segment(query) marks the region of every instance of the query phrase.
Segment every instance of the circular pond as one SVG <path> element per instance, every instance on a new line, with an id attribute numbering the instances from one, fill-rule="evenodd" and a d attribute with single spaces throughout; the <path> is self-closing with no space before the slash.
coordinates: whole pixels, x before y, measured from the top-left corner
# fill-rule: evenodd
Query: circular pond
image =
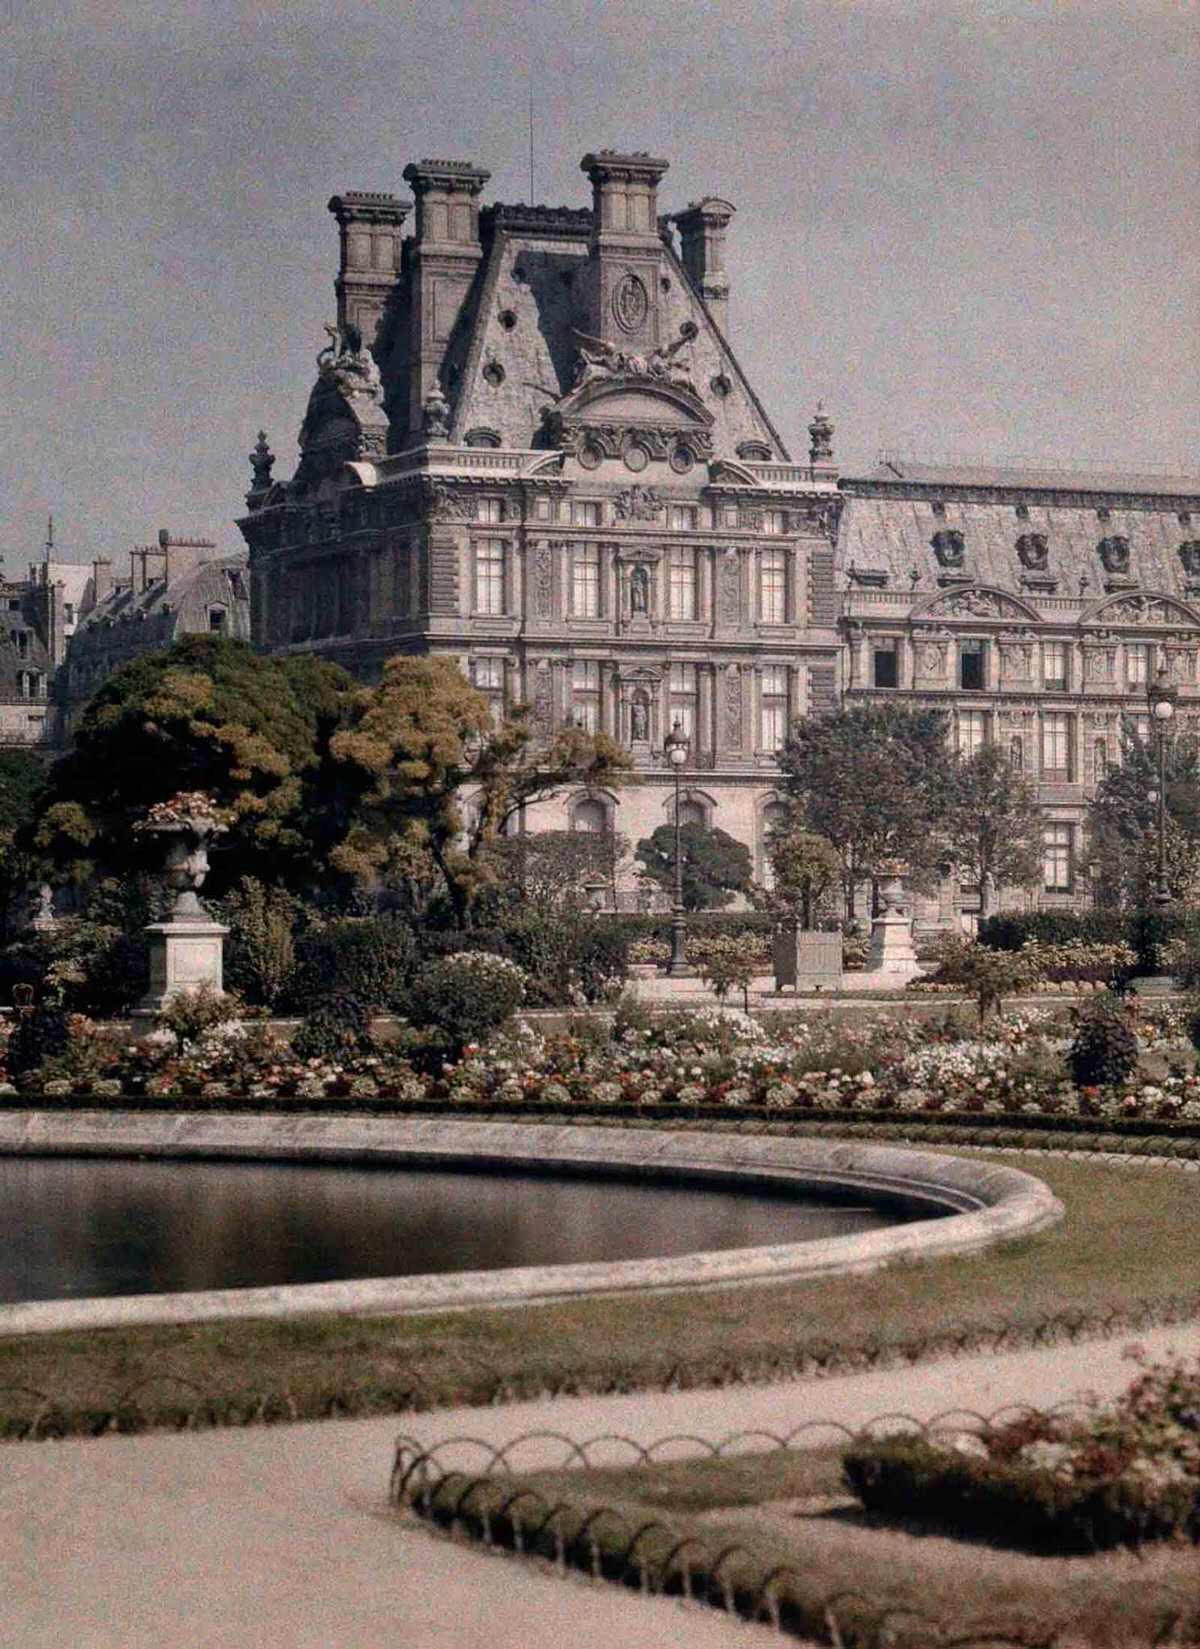
<path id="1" fill-rule="evenodd" d="M 824 1196 L 796 1188 L 731 1187 L 512 1172 L 269 1164 L 0 1157 L 0 1200 L 10 1237 L 0 1248 L 0 1303 L 173 1293 L 664 1257 L 868 1233 L 920 1216 L 869 1205 L 861 1193 Z"/>

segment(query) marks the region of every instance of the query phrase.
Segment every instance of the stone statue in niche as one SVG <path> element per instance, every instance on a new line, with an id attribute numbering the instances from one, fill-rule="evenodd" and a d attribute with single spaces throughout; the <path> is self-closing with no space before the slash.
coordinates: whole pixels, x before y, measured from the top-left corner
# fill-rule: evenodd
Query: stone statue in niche
<path id="1" fill-rule="evenodd" d="M 1186 573 L 1190 576 L 1200 576 L 1200 540 L 1182 541 L 1178 548 L 1179 558 Z"/>
<path id="2" fill-rule="evenodd" d="M 1102 539 L 1098 545 L 1098 552 L 1104 568 L 1107 573 L 1114 575 L 1127 573 L 1130 565 L 1130 548 L 1129 541 L 1126 537 L 1115 535 Z"/>
<path id="3" fill-rule="evenodd" d="M 958 569 L 964 565 L 965 555 L 965 543 L 963 533 L 956 529 L 941 529 L 933 534 L 931 543 L 940 566 L 947 569 Z"/>
<path id="4" fill-rule="evenodd" d="M 634 615 L 649 616 L 650 581 L 649 569 L 643 564 L 638 563 L 633 568 L 630 575 L 630 610 Z"/>
<path id="5" fill-rule="evenodd" d="M 631 707 L 631 741 L 636 743 L 649 741 L 649 708 L 644 695 L 639 693 L 634 697 Z"/>
<path id="6" fill-rule="evenodd" d="M 1046 534 L 1036 533 L 1027 533 L 1019 536 L 1016 543 L 1018 557 L 1023 567 L 1030 571 L 1044 571 L 1048 564 L 1048 540 Z"/>

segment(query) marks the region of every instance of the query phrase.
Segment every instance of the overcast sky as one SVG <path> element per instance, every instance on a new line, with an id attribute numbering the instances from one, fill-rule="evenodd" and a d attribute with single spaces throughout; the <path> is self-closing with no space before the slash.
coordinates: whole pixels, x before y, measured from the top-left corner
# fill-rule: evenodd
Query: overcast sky
<path id="1" fill-rule="evenodd" d="M 579 158 L 590 147 L 644 148 L 671 160 L 659 201 L 668 210 L 711 191 L 739 208 L 730 232 L 731 332 L 743 363 L 795 455 L 818 396 L 834 416 L 843 469 L 862 469 L 880 448 L 1199 469 L 1200 11 L 1195 0 L 778 0 L 640 0 L 484 0 L 455 9 L 443 0 L 290 0 L 284 5 L 182 0 L 13 0 L 2 56 L 4 408 L 0 542 L 10 576 L 38 553 L 50 509 L 64 556 L 118 554 L 164 525 L 235 546 L 253 436 L 263 424 L 288 476 L 325 321 L 332 317 L 337 231 L 324 203 L 343 188 L 405 190 L 402 167 L 422 155 L 470 159 L 491 169 L 487 200 L 528 198 L 528 75 L 535 85 L 535 196 L 552 204 L 588 204 Z"/>

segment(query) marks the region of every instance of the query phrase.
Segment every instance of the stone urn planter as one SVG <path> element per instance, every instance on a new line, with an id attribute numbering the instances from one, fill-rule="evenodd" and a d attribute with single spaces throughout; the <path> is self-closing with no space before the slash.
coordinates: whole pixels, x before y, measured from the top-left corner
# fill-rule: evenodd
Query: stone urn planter
<path id="1" fill-rule="evenodd" d="M 223 988 L 223 941 L 229 929 L 209 918 L 198 897 L 209 870 L 208 852 L 212 841 L 227 829 L 210 797 L 198 793 L 178 796 L 151 809 L 145 820 L 134 827 L 138 834 L 155 839 L 162 850 L 165 879 L 175 896 L 168 920 L 147 926 L 150 955 L 150 989 L 135 1012 L 139 1016 L 156 1015 L 175 994 L 209 987 L 220 993 Z"/>
<path id="2" fill-rule="evenodd" d="M 879 867 L 879 893 L 883 908 L 872 924 L 866 972 L 893 976 L 898 980 L 904 980 L 920 973 L 912 937 L 912 923 L 906 907 L 904 880 L 908 867 L 897 861 L 891 861 Z"/>

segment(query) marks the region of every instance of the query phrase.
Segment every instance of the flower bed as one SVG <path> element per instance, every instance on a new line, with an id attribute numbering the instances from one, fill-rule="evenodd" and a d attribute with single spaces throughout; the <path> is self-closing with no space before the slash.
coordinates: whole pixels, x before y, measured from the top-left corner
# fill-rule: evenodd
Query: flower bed
<path id="1" fill-rule="evenodd" d="M 1200 1077 L 1182 1055 L 1181 1009 L 1159 1007 L 1136 1023 L 1140 1048 L 1164 1058 L 1169 1070 L 1151 1081 L 1143 1073 L 1113 1087 L 1074 1087 L 1063 1062 L 1065 1016 L 1052 1010 L 997 1015 L 983 1032 L 963 1033 L 969 1020 L 952 1014 L 933 1021 L 891 1016 L 851 1021 L 832 1015 L 774 1016 L 770 1023 L 714 1011 L 651 1017 L 633 1009 L 618 1015 L 612 1027 L 583 1020 L 564 1033 L 536 1030 L 519 1019 L 483 1046 L 469 1042 L 456 1060 L 424 1057 L 419 1037 L 304 1059 L 280 1035 L 263 1024 L 227 1022 L 201 1030 L 190 1040 L 164 1028 L 132 1044 L 81 1017 L 72 1018 L 70 1046 L 6 1093 L 12 1100 L 240 1103 L 370 1103 L 484 1109 L 626 1109 L 646 1114 L 676 1109 L 697 1114 L 760 1113 L 785 1119 L 829 1115 L 1071 1119 L 1192 1128 L 1200 1124 Z"/>
<path id="2" fill-rule="evenodd" d="M 1102 1410 L 1095 1404 L 1081 1420 L 1034 1412 L 989 1431 L 925 1436 L 893 1436 L 856 1444 L 842 1457 L 846 1479 L 868 1510 L 888 1518 L 921 1518 L 954 1528 L 955 1532 L 1058 1553 L 1081 1553 L 1166 1539 L 1200 1541 L 1200 1361 L 1142 1365 L 1144 1371 L 1114 1407 Z"/>

